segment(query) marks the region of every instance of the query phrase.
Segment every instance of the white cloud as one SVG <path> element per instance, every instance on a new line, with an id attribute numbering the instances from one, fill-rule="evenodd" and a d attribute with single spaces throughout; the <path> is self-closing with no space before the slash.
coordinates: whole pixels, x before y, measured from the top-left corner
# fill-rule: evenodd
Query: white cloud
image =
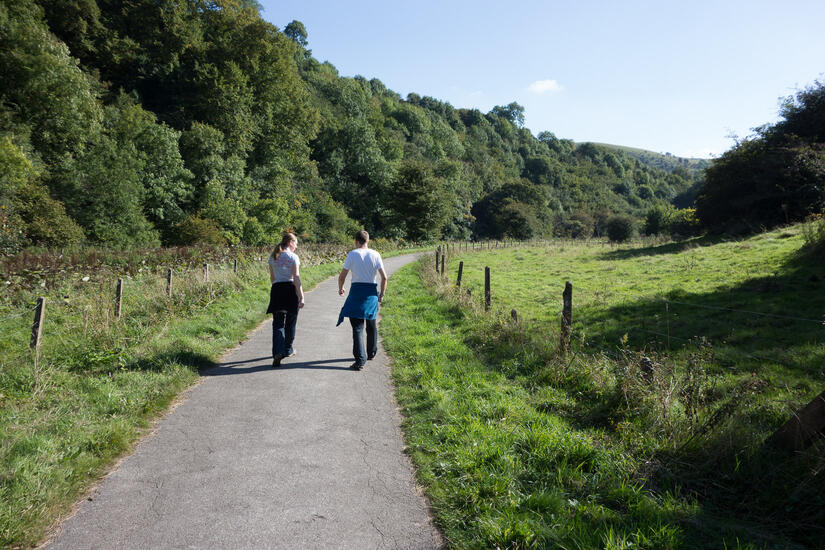
<path id="1" fill-rule="evenodd" d="M 532 83 L 527 89 L 531 92 L 536 93 L 557 92 L 562 90 L 562 86 L 555 80 L 547 79 L 549 80 L 540 80 Z"/>

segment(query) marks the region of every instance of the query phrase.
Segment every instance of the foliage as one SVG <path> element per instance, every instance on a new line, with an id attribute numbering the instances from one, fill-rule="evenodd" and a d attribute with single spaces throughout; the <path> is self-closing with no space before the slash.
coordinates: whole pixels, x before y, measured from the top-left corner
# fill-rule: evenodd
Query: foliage
<path id="1" fill-rule="evenodd" d="M 608 238 L 613 242 L 624 242 L 632 239 L 636 232 L 635 222 L 631 217 L 624 215 L 616 215 L 608 218 L 606 229 Z"/>
<path id="2" fill-rule="evenodd" d="M 6 135 L 31 163 L 38 176 L 30 178 L 21 164 L 15 177 L 32 180 L 44 210 L 63 219 L 66 232 L 46 232 L 43 225 L 7 204 L 6 227 L 15 226 L 14 240 L 6 230 L 4 249 L 12 252 L 26 246 L 66 246 L 83 239 L 90 244 L 128 247 L 189 242 L 204 236 L 177 234 L 194 217 L 217 226 L 222 240 L 232 244 L 256 244 L 272 238 L 289 226 L 303 233 L 303 241 L 339 240 L 359 225 L 388 238 L 538 236 L 556 231 L 568 234 L 601 234 L 608 214 L 642 215 L 651 206 L 668 203 L 693 185 L 689 173 L 654 169 L 621 151 L 591 144 L 578 146 L 545 130 L 537 138 L 524 126 L 524 107 L 514 102 L 484 112 L 457 108 L 438 99 L 411 93 L 404 100 L 377 79 L 341 77 L 333 65 L 316 61 L 308 49 L 308 28 L 295 19 L 280 30 L 262 19 L 255 1 L 224 0 L 208 3 L 137 0 L 124 5 L 96 0 L 14 0 L 0 6 L 0 67 L 6 77 L 0 85 L 0 135 Z M 600 212 L 589 227 L 576 212 Z"/>
<path id="3" fill-rule="evenodd" d="M 812 257 L 820 260 L 825 257 L 825 218 L 821 215 L 816 215 L 808 219 L 802 226 L 802 234 L 804 241 L 804 251 Z"/>
<path id="4" fill-rule="evenodd" d="M 197 215 L 193 215 L 184 220 L 177 228 L 176 234 L 179 240 L 179 244 L 185 245 L 200 244 L 220 246 L 226 244 L 226 240 L 223 236 L 215 221 L 209 219 L 205 219 Z M 259 241 L 259 235 L 255 234 L 254 239 Z M 261 233 L 263 232 L 259 222 L 258 227 Z M 260 244 L 256 242 L 252 244 Z"/>
<path id="5" fill-rule="evenodd" d="M 696 199 L 697 215 L 705 227 L 732 232 L 753 230 L 762 227 L 773 227 L 802 220 L 825 209 L 825 135 L 821 130 L 825 100 L 825 83 L 817 83 L 786 100 L 780 113 L 783 119 L 773 125 L 767 125 L 757 129 L 755 135 L 739 142 L 730 150 L 725 153 L 706 171 L 705 180 Z"/>

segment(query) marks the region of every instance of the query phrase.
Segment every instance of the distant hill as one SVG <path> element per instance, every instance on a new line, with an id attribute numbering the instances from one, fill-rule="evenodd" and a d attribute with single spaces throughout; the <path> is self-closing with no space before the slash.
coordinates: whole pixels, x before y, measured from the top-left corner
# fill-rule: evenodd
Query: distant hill
<path id="1" fill-rule="evenodd" d="M 621 151 L 633 158 L 637 159 L 647 166 L 669 172 L 673 172 L 677 168 L 684 168 L 694 177 L 699 175 L 712 164 L 712 159 L 692 158 L 686 158 L 675 156 L 669 153 L 664 154 L 642 149 L 624 146 L 592 142 L 593 144 L 606 148 Z"/>

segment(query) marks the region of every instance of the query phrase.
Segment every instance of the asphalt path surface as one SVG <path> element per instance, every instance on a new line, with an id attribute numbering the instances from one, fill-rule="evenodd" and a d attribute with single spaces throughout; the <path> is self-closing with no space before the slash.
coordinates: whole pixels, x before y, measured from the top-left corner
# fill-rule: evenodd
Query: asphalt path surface
<path id="1" fill-rule="evenodd" d="M 296 355 L 284 360 L 280 368 L 271 368 L 271 319 L 256 329 L 243 344 L 223 357 L 220 365 L 202 373 L 203 380 L 187 392 L 180 404 L 157 424 L 156 429 L 85 499 L 46 545 L 48 549 L 159 548 L 331 548 L 372 549 L 395 548 L 426 549 L 443 547 L 443 542 L 428 513 L 427 503 L 416 485 L 400 428 L 401 418 L 394 396 L 387 359 L 383 350 L 361 371 L 350 370 L 352 342 L 349 322 L 334 326 L 344 299 L 338 295 L 336 278 L 328 279 L 306 294 L 306 304 L 299 314 L 295 344 Z M 388 275 L 415 258 L 409 255 L 384 260 Z M 392 293 L 392 278 L 386 292 Z"/>

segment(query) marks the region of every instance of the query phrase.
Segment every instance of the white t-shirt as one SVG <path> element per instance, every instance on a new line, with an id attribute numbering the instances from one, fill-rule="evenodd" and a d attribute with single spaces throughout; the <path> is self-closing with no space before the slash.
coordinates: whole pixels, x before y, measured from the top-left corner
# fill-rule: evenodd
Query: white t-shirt
<path id="1" fill-rule="evenodd" d="M 300 261 L 297 255 L 287 249 L 279 254 L 277 260 L 271 254 L 267 262 L 272 268 L 274 275 L 274 283 L 285 282 L 293 282 L 294 266 L 300 266 Z"/>
<path id="2" fill-rule="evenodd" d="M 384 267 L 380 254 L 376 251 L 368 248 L 357 248 L 348 253 L 343 268 L 352 272 L 352 282 L 378 283 L 378 271 Z"/>

